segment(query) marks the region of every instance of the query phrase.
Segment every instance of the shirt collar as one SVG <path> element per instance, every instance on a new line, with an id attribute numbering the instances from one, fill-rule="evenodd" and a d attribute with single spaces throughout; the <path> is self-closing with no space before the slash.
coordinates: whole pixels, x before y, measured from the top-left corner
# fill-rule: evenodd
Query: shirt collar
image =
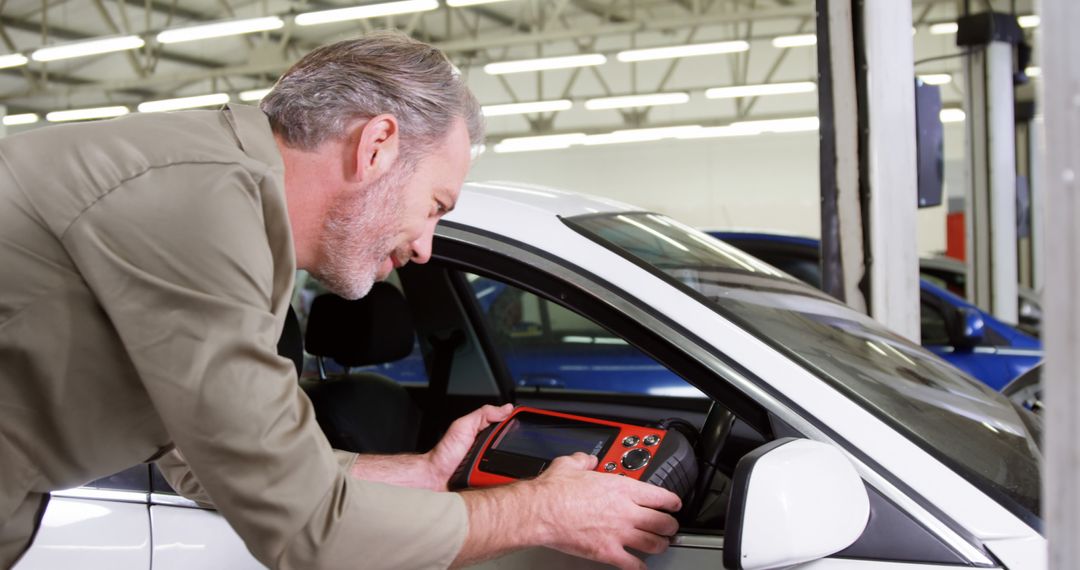
<path id="1" fill-rule="evenodd" d="M 258 107 L 246 105 L 230 103 L 225 105 L 223 114 L 234 132 L 240 144 L 241 149 L 250 156 L 268 165 L 271 169 L 281 177 L 284 172 L 284 164 L 275 140 L 267 117 Z"/>

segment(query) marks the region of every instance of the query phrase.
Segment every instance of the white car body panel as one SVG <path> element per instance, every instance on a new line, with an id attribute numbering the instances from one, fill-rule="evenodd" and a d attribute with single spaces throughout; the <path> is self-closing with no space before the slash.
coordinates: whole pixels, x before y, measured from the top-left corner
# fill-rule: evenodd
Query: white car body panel
<path id="1" fill-rule="evenodd" d="M 32 547 L 13 569 L 18 570 L 54 570 L 60 568 L 77 568 L 89 570 L 112 570 L 118 568 L 151 568 L 151 542 L 149 517 L 146 503 L 67 498 L 54 496 L 50 502 Z"/>
<path id="2" fill-rule="evenodd" d="M 149 509 L 153 528 L 153 570 L 184 570 L 192 568 L 227 568 L 231 570 L 265 570 L 264 566 L 252 556 L 237 533 L 229 525 L 225 519 L 215 512 L 197 508 L 154 505 Z"/>

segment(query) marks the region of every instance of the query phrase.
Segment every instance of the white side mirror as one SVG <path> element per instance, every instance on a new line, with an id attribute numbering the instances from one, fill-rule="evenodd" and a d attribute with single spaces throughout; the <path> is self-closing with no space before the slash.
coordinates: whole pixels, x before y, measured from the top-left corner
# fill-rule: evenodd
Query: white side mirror
<path id="1" fill-rule="evenodd" d="M 869 498 L 863 482 L 852 464 L 842 452 L 830 445 L 806 439 L 783 438 L 762 446 L 740 459 L 735 472 L 727 515 L 724 545 L 724 566 L 733 570 L 765 570 L 812 561 L 841 551 L 856 542 L 868 523 L 870 511 Z"/>

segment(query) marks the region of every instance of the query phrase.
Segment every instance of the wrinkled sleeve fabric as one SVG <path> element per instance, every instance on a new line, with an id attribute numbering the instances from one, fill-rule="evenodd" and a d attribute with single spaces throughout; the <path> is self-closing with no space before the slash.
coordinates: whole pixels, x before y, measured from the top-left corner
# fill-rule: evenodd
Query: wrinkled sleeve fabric
<path id="1" fill-rule="evenodd" d="M 178 449 L 173 449 L 155 461 L 159 471 L 175 492 L 188 499 L 194 501 L 202 506 L 210 508 L 214 507 L 212 500 L 194 475 L 186 461 Z M 333 454 L 339 465 L 345 472 L 349 473 L 359 454 L 335 449 Z"/>
<path id="2" fill-rule="evenodd" d="M 284 220 L 284 198 L 267 195 L 260 176 L 239 165 L 199 163 L 151 169 L 109 191 L 71 223 L 61 241 L 118 332 L 157 411 L 200 486 L 259 561 L 273 568 L 444 568 L 453 561 L 468 531 L 464 502 L 455 494 L 402 488 L 351 479 L 340 466 L 315 421 L 311 405 L 298 388 L 292 363 L 275 353 L 280 328 L 274 313 L 274 263 L 266 219 Z"/>

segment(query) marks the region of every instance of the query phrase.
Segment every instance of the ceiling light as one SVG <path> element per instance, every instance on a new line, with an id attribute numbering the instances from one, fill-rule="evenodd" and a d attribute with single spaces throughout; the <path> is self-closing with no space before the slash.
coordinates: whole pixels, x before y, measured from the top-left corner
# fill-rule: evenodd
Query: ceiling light
<path id="1" fill-rule="evenodd" d="M 248 102 L 259 101 L 265 97 L 273 88 L 262 88 L 260 89 L 248 90 L 240 92 L 238 96 L 241 101 Z"/>
<path id="2" fill-rule="evenodd" d="M 1036 66 L 1030 66 L 1024 69 L 1025 75 L 1030 78 L 1041 77 L 1041 68 Z"/>
<path id="3" fill-rule="evenodd" d="M 451 7 L 459 7 L 472 6 L 481 4 L 485 4 L 508 1 L 506 0 L 447 0 L 446 4 Z"/>
<path id="4" fill-rule="evenodd" d="M 12 54 L 0 55 L 0 69 L 22 66 L 28 63 L 28 58 L 21 54 L 16 53 Z"/>
<path id="5" fill-rule="evenodd" d="M 820 123 L 818 117 L 801 117 L 799 118 L 751 121 L 743 121 L 732 123 L 729 127 L 750 131 L 755 131 L 759 133 L 787 133 L 813 131 L 818 129 Z"/>
<path id="6" fill-rule="evenodd" d="M 812 92 L 817 88 L 814 82 L 793 82 L 791 83 L 779 83 L 712 88 L 706 90 L 705 95 L 708 99 L 718 99 L 775 95 Z"/>
<path id="7" fill-rule="evenodd" d="M 144 40 L 137 36 L 123 36 L 103 39 L 72 43 L 38 49 L 31 54 L 31 58 L 36 61 L 50 61 L 109 53 L 114 52 L 142 48 L 145 44 Z"/>
<path id="8" fill-rule="evenodd" d="M 163 44 L 167 44 L 230 36 L 279 29 L 284 26 L 283 20 L 277 16 L 228 21 L 162 31 L 156 37 L 157 41 Z"/>
<path id="9" fill-rule="evenodd" d="M 17 114 L 4 116 L 2 122 L 4 126 L 8 126 L 32 124 L 38 122 L 40 119 L 39 115 L 32 113 L 26 113 L 24 114 Z"/>
<path id="10" fill-rule="evenodd" d="M 928 85 L 944 85 L 952 82 L 952 78 L 951 74 L 928 74 L 926 75 L 919 75 L 918 78 L 924 83 Z"/>
<path id="11" fill-rule="evenodd" d="M 601 54 L 581 54 L 577 55 L 546 58 L 491 63 L 484 66 L 484 71 L 491 75 L 558 69 L 593 66 L 605 64 L 608 58 Z"/>
<path id="12" fill-rule="evenodd" d="M 798 35 L 780 36 L 772 39 L 772 45 L 777 48 L 786 48 L 812 46 L 816 45 L 817 41 L 816 34 L 802 34 Z"/>
<path id="13" fill-rule="evenodd" d="M 128 108 L 124 106 L 111 106 L 103 107 L 56 111 L 46 114 L 46 120 L 50 122 L 59 122 L 74 121 L 115 117 L 125 115 L 130 112 Z"/>
<path id="14" fill-rule="evenodd" d="M 145 102 L 138 105 L 137 110 L 142 113 L 161 112 L 202 107 L 222 105 L 230 101 L 230 97 L 226 92 L 206 95 L 177 98 Z"/>
<path id="15" fill-rule="evenodd" d="M 605 134 L 593 135 L 586 137 L 583 143 L 588 146 L 656 141 L 668 138 L 679 138 L 702 128 L 700 125 L 689 125 L 685 126 L 620 130 Z"/>
<path id="16" fill-rule="evenodd" d="M 938 35 L 955 34 L 958 30 L 958 24 L 954 22 L 950 22 L 946 23 L 940 23 L 931 25 L 929 29 L 931 34 Z"/>
<path id="17" fill-rule="evenodd" d="M 752 128 L 742 127 L 728 126 L 706 127 L 682 134 L 676 137 L 680 139 L 694 139 L 715 138 L 745 136 L 752 136 L 762 134 L 763 131 Z"/>
<path id="18" fill-rule="evenodd" d="M 749 50 L 749 45 L 745 40 L 675 46 L 628 50 L 619 52 L 616 57 L 620 62 L 631 62 L 688 57 L 744 52 Z"/>
<path id="19" fill-rule="evenodd" d="M 486 117 L 491 117 L 522 114 L 563 111 L 571 109 L 573 105 L 572 101 L 564 99 L 559 100 L 539 101 L 530 102 L 490 105 L 482 106 L 482 114 Z"/>
<path id="20" fill-rule="evenodd" d="M 297 25 L 305 26 L 386 16 L 435 10 L 439 7 L 438 0 L 405 0 L 401 1 L 390 2 L 336 9 L 302 13 L 297 15 L 294 20 Z"/>
<path id="21" fill-rule="evenodd" d="M 585 103 L 585 108 L 589 110 L 597 110 L 627 108 L 683 104 L 690 100 L 689 94 L 684 92 L 675 92 L 671 93 L 661 93 L 638 95 L 609 97 L 589 99 Z"/>
<path id="22" fill-rule="evenodd" d="M 953 108 L 948 108 L 946 109 L 942 109 L 939 114 L 940 121 L 943 123 L 951 123 L 962 122 L 965 120 L 966 116 L 965 112 L 961 109 Z"/>
<path id="23" fill-rule="evenodd" d="M 495 153 L 503 153 L 558 149 L 563 149 L 575 144 L 582 143 L 587 136 L 583 133 L 573 133 L 569 134 L 525 137 L 505 139 L 494 146 Z"/>
<path id="24" fill-rule="evenodd" d="M 1039 15 L 1024 15 L 1017 18 L 1018 23 L 1021 28 L 1032 28 L 1037 27 L 1041 24 L 1041 19 Z"/>

